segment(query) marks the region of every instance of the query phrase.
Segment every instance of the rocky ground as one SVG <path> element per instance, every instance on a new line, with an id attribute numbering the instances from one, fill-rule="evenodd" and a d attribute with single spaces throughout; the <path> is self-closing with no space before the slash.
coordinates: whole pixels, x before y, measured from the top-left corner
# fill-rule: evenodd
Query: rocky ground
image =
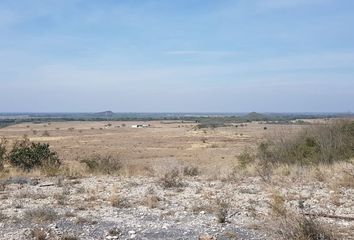
<path id="1" fill-rule="evenodd" d="M 150 177 L 124 177 L 103 176 L 78 179 L 48 178 L 35 179 L 27 178 L 15 178 L 4 180 L 0 183 L 0 239 L 189 239 L 269 239 L 274 238 L 271 231 L 266 227 L 274 213 L 273 201 L 275 192 L 284 198 L 284 204 L 291 210 L 315 213 L 323 213 L 341 216 L 354 217 L 354 189 L 340 189 L 333 191 L 324 184 L 319 183 L 299 184 L 294 183 L 290 188 L 284 185 L 271 185 L 264 183 L 259 177 L 251 177 L 236 181 L 207 180 L 196 177 L 187 177 L 170 181 L 165 179 Z M 345 229 L 342 239 L 349 239 L 354 233 L 354 222 L 341 219 L 322 218 L 321 220 L 339 229 Z"/>

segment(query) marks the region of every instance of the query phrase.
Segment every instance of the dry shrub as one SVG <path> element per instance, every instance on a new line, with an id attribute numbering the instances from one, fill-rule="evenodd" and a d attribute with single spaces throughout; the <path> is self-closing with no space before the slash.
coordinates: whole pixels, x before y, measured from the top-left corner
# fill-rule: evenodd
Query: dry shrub
<path id="1" fill-rule="evenodd" d="M 285 198 L 278 193 L 277 192 L 273 192 L 271 196 L 271 202 L 269 203 L 271 208 L 272 213 L 276 216 L 281 217 L 286 217 L 287 213 L 287 210 L 285 204 Z"/>
<path id="2" fill-rule="evenodd" d="M 56 200 L 58 205 L 66 205 L 68 198 L 67 190 L 64 189 L 61 193 L 54 194 L 54 196 L 53 196 L 55 200 Z"/>
<path id="3" fill-rule="evenodd" d="M 338 239 L 330 228 L 321 223 L 316 219 L 308 217 L 302 216 L 294 216 L 290 218 L 285 218 L 281 220 L 277 223 L 278 227 L 276 230 L 276 234 L 282 239 L 287 240 L 332 240 Z"/>
<path id="4" fill-rule="evenodd" d="M 308 165 L 327 164 L 331 164 L 338 161 L 344 161 L 349 159 L 354 156 L 354 122 L 342 120 L 344 121 L 337 121 L 329 124 L 315 125 L 303 129 L 294 135 L 284 133 L 268 137 L 267 141 L 261 144 L 258 149 L 259 157 L 264 168 L 265 167 L 282 164 L 297 164 L 303 166 Z"/>
<path id="5" fill-rule="evenodd" d="M 44 223 L 52 222 L 56 220 L 59 216 L 57 212 L 54 209 L 46 207 L 41 207 L 39 208 L 25 211 L 24 214 L 23 219 L 29 222 Z"/>
<path id="6" fill-rule="evenodd" d="M 338 185 L 341 187 L 350 188 L 354 188 L 354 173 L 345 171 L 338 181 L 337 184 Z"/>
<path id="7" fill-rule="evenodd" d="M 165 188 L 179 188 L 184 186 L 184 185 L 180 176 L 178 169 L 175 168 L 165 174 L 162 178 L 160 178 L 161 185 Z"/>
<path id="8" fill-rule="evenodd" d="M 40 228 L 35 228 L 33 229 L 32 229 L 30 234 L 32 238 L 34 238 L 36 240 L 45 240 L 47 239 L 47 235 L 48 235 L 47 233 L 44 229 Z"/>
<path id="9" fill-rule="evenodd" d="M 186 176 L 198 176 L 200 173 L 199 169 L 198 168 L 198 167 L 197 167 L 188 166 L 184 167 L 183 171 L 183 175 Z"/>
<path id="10" fill-rule="evenodd" d="M 239 163 L 241 168 L 244 169 L 248 166 L 247 165 L 254 162 L 256 157 L 254 154 L 252 154 L 250 149 L 248 148 L 246 148 L 242 153 L 237 156 Z"/>
<path id="11" fill-rule="evenodd" d="M 75 161 L 73 161 L 66 163 L 60 170 L 60 174 L 69 179 L 77 179 L 82 177 L 86 174 L 87 170 L 85 165 L 79 162 Z"/>
<path id="12" fill-rule="evenodd" d="M 104 156 L 98 155 L 94 155 L 90 157 L 82 160 L 79 162 L 86 164 L 87 167 L 90 172 L 96 174 L 115 174 L 119 173 L 122 167 L 122 163 L 120 159 L 118 157 L 114 157 L 110 155 Z"/>
<path id="13" fill-rule="evenodd" d="M 273 214 L 272 219 L 266 225 L 270 226 L 270 231 L 275 235 L 276 239 L 293 240 L 333 240 L 337 239 L 332 230 L 327 226 L 323 224 L 313 217 L 309 217 L 295 213 L 287 209 L 285 203 L 285 198 L 278 193 L 279 192 L 274 192 L 271 196 L 271 200 L 270 204 L 271 210 Z M 298 203 L 302 205 L 304 203 L 300 202 Z"/>
<path id="14" fill-rule="evenodd" d="M 127 198 L 117 195 L 112 195 L 109 199 L 110 202 L 113 207 L 120 208 L 127 208 L 131 207 L 131 205 L 128 200 Z"/>
<path id="15" fill-rule="evenodd" d="M 154 194 L 147 194 L 144 199 L 144 205 L 145 205 L 149 208 L 154 209 L 152 208 L 157 208 L 158 206 L 158 204 L 160 200 L 160 198 Z"/>
<path id="16" fill-rule="evenodd" d="M 229 210 L 229 205 L 226 201 L 221 199 L 217 199 L 214 211 L 215 215 L 216 218 L 218 223 L 224 223 L 226 222 Z"/>

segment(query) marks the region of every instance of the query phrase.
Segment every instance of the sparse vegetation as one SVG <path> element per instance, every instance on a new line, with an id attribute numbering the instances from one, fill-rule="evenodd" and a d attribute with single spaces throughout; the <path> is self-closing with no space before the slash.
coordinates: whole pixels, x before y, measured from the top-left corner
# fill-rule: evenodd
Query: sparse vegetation
<path id="1" fill-rule="evenodd" d="M 242 153 L 237 156 L 239 163 L 241 168 L 245 168 L 247 165 L 254 162 L 256 157 L 255 155 L 251 153 L 251 150 L 247 148 L 248 149 L 245 149 Z"/>
<path id="2" fill-rule="evenodd" d="M 272 214 L 276 215 L 274 216 L 286 217 L 287 213 L 287 210 L 285 205 L 285 201 L 284 197 L 279 194 L 280 193 L 274 192 L 273 192 L 271 196 L 270 209 L 271 207 Z"/>
<path id="3" fill-rule="evenodd" d="M 86 165 L 88 169 L 91 173 L 102 174 L 117 174 L 121 171 L 122 165 L 121 161 L 118 157 L 114 157 L 110 155 L 104 156 L 98 155 L 94 155 L 85 159 L 81 160 L 81 163 L 87 164 Z"/>
<path id="4" fill-rule="evenodd" d="M 331 124 L 316 125 L 311 127 L 305 128 L 299 132 L 294 136 L 287 136 L 284 134 L 271 137 L 267 142 L 263 143 L 259 146 L 259 157 L 263 163 L 275 165 L 280 164 L 297 164 L 302 166 L 306 165 L 323 164 L 330 164 L 334 162 L 347 160 L 354 156 L 354 122 L 342 121 Z"/>
<path id="5" fill-rule="evenodd" d="M 160 180 L 161 183 L 164 188 L 179 188 L 184 186 L 184 185 L 180 176 L 178 169 L 175 168 L 170 171 L 166 173 L 165 174 Z"/>
<path id="6" fill-rule="evenodd" d="M 218 198 L 216 203 L 215 210 L 215 216 L 217 220 L 218 223 L 225 223 L 227 220 L 228 213 L 229 211 L 229 207 L 228 203 L 225 200 L 219 199 Z"/>
<path id="7" fill-rule="evenodd" d="M 198 176 L 200 172 L 198 168 L 198 167 L 191 166 L 187 166 L 183 168 L 183 175 L 186 176 Z"/>
<path id="8" fill-rule="evenodd" d="M 30 234 L 32 238 L 34 238 L 36 240 L 46 240 L 48 235 L 47 232 L 42 228 L 37 228 L 39 227 L 35 228 L 31 230 L 31 234 Z"/>
<path id="9" fill-rule="evenodd" d="M 113 207 L 120 208 L 129 208 L 131 206 L 128 200 L 125 198 L 121 196 L 116 194 L 117 195 L 112 195 L 109 199 L 110 202 Z"/>
<path id="10" fill-rule="evenodd" d="M 53 209 L 48 207 L 42 207 L 34 209 L 25 211 L 24 214 L 23 219 L 26 221 L 40 223 L 47 223 L 52 222 L 57 219 L 59 218 L 59 216 L 57 212 Z"/>
<path id="11" fill-rule="evenodd" d="M 317 220 L 313 218 L 302 216 L 294 216 L 296 217 L 282 219 L 278 224 L 278 228 L 276 231 L 277 235 L 282 239 L 287 240 L 291 239 L 292 240 L 334 240 L 338 239 L 332 231 L 328 227 L 321 223 Z"/>
<path id="12" fill-rule="evenodd" d="M 145 238 L 145 233 L 139 229 L 148 229 L 152 226 L 167 226 L 169 231 L 175 231 L 175 225 L 166 225 L 174 221 L 178 222 L 178 228 L 192 232 L 196 226 L 204 231 L 214 229 L 218 236 L 244 237 L 232 231 L 234 222 L 246 224 L 236 228 L 256 237 L 258 232 L 272 239 L 295 239 L 299 240 L 336 239 L 331 232 L 343 228 L 347 235 L 338 239 L 346 239 L 354 230 L 353 222 L 344 220 L 352 218 L 350 208 L 354 201 L 349 197 L 354 183 L 353 159 L 348 162 L 346 156 L 339 160 L 334 155 L 331 161 L 317 161 L 313 154 L 322 155 L 317 152 L 317 146 L 327 146 L 317 140 L 318 136 L 328 136 L 324 132 L 319 133 L 313 129 L 332 126 L 329 121 L 310 121 L 305 125 L 273 125 L 264 132 L 264 123 L 238 123 L 238 129 L 233 122 L 225 128 L 194 131 L 195 123 L 189 123 L 178 129 L 180 122 L 164 124 L 154 123 L 154 127 L 143 132 L 133 131 L 129 128 L 98 131 L 103 122 L 53 123 L 49 130 L 55 138 L 50 138 L 51 145 L 65 161 L 51 173 L 45 165 L 25 170 L 9 163 L 11 150 L 17 143 L 16 139 L 31 130 L 22 125 L 0 130 L 9 138 L 4 149 L 4 170 L 0 172 L 0 195 L 1 203 L 0 220 L 5 228 L 0 230 L 17 236 L 12 227 L 17 225 L 26 238 L 31 238 L 31 230 L 42 229 L 47 234 L 45 239 L 75 239 L 88 238 L 89 233 L 105 239 L 110 236 L 121 238 Z M 296 156 L 290 161 L 275 158 L 278 148 L 298 142 L 315 151 L 293 150 L 310 157 L 300 162 Z M 92 125 L 96 131 L 79 134 L 80 129 L 90 129 Z M 302 136 L 313 137 L 314 141 L 302 140 Z M 134 228 L 135 218 L 139 217 L 139 227 Z M 65 131 L 69 126 L 76 127 L 74 132 Z M 37 127 L 41 134 L 44 130 L 42 124 Z M 45 140 L 39 133 L 34 139 Z M 344 140 L 334 145 L 340 149 Z M 309 217 L 314 213 L 318 213 L 317 218 Z M 56 126 L 60 126 L 62 130 L 55 132 Z M 325 214 L 340 218 L 327 218 Z M 334 142 L 338 139 L 332 131 Z M 344 132 L 350 134 L 349 126 Z M 104 211 L 113 216 L 102 215 Z M 181 222 L 186 217 L 191 221 Z M 77 229 L 86 229 L 81 234 Z M 22 225 L 28 229 L 25 234 Z M 47 175 L 57 175 L 53 179 Z M 114 126 L 122 123 L 112 122 Z M 54 213 L 45 213 L 48 209 Z M 117 226 L 118 231 L 111 230 Z M 98 222 L 97 226 L 89 226 Z M 56 230 L 51 230 L 55 224 Z"/>

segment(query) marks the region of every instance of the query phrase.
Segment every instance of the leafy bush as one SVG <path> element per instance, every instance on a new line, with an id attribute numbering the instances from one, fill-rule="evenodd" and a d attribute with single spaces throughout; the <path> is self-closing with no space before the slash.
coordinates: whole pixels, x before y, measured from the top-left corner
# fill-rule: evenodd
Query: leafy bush
<path id="1" fill-rule="evenodd" d="M 294 136 L 288 136 L 285 134 L 275 137 L 274 136 L 267 141 L 261 144 L 258 149 L 259 157 L 264 165 L 275 164 L 292 164 L 307 165 L 323 163 L 326 164 L 330 164 L 336 161 L 342 161 L 354 157 L 354 122 L 346 121 L 340 121 L 332 124 L 318 125 L 306 128 Z"/>
<path id="2" fill-rule="evenodd" d="M 91 173 L 110 174 L 117 173 L 121 170 L 122 166 L 122 165 L 121 161 L 117 158 L 110 156 L 111 155 L 106 156 L 96 155 L 91 156 L 91 157 L 81 160 L 81 163 L 87 164 L 86 165 Z"/>
<path id="3" fill-rule="evenodd" d="M 50 150 L 49 144 L 41 143 L 37 143 L 31 142 L 27 139 L 16 141 L 13 147 L 8 156 L 10 164 L 15 167 L 21 168 L 26 171 L 29 171 L 35 168 L 49 166 L 57 168 L 61 165 L 61 161 L 59 159 L 56 152 Z"/>

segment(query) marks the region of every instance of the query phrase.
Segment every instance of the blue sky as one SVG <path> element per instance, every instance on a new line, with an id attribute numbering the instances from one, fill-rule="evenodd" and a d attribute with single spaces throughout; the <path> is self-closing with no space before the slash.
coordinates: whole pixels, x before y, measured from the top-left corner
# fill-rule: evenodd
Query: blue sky
<path id="1" fill-rule="evenodd" d="M 93 112 L 107 110 L 119 112 L 279 112 L 345 112 L 354 110 L 354 1 L 346 0 L 165 0 L 156 1 L 118 0 L 92 1 L 88 0 L 30 1 L 0 0 L 0 112 Z"/>

